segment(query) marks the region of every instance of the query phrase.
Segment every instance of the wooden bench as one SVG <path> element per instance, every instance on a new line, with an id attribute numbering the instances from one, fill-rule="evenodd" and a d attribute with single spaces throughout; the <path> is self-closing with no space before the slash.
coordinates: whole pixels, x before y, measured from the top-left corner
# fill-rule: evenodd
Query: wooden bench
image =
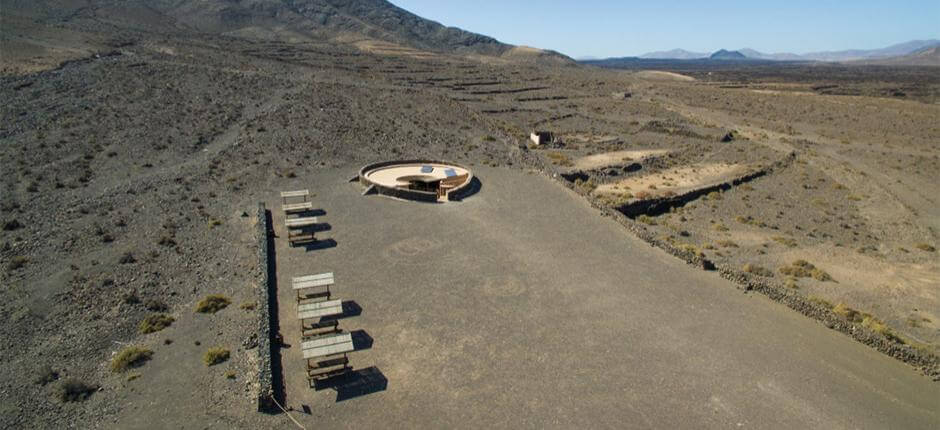
<path id="1" fill-rule="evenodd" d="M 318 224 L 318 219 L 315 217 L 302 217 L 298 218 L 286 219 L 285 222 L 288 232 L 288 239 L 290 246 L 292 246 L 303 243 L 315 242 L 316 238 L 315 233 L 309 229 Z"/>
<path id="2" fill-rule="evenodd" d="M 303 300 L 322 299 L 319 301 L 330 300 L 331 294 L 330 288 L 335 282 L 334 277 L 332 272 L 301 277 L 292 279 L 292 288 L 296 293 L 296 298 L 298 302 Z"/>
<path id="3" fill-rule="evenodd" d="M 282 204 L 288 204 L 287 199 L 294 198 L 302 198 L 305 203 L 309 194 L 309 190 L 299 190 L 297 191 L 285 191 L 280 193 L 282 200 Z"/>
<path id="4" fill-rule="evenodd" d="M 348 357 L 344 354 L 343 356 L 322 361 L 316 363 L 316 366 L 310 366 L 308 363 L 307 374 L 307 378 L 311 388 L 314 386 L 314 382 L 319 379 L 322 379 L 342 374 L 350 370 Z"/>
<path id="5" fill-rule="evenodd" d="M 318 221 L 317 217 L 303 217 L 301 218 L 294 218 L 285 220 L 285 224 L 288 229 L 302 229 L 317 225 Z"/>
<path id="6" fill-rule="evenodd" d="M 332 332 L 338 332 L 338 319 L 333 319 L 325 321 L 319 321 L 323 318 L 337 316 L 343 313 L 342 300 L 329 300 L 321 302 L 302 304 L 298 306 L 298 317 L 301 321 L 301 338 L 309 338 L 325 334 L 319 331 L 326 328 L 330 328 Z M 317 319 L 318 321 L 307 323 L 305 322 L 311 319 Z"/>
<path id="7" fill-rule="evenodd" d="M 354 351 L 354 347 L 351 334 L 349 332 L 322 337 L 302 342 L 301 347 L 303 358 L 307 360 L 308 370 L 311 366 L 311 359 L 333 356 L 343 354 Z"/>
<path id="8" fill-rule="evenodd" d="M 347 333 L 343 333 L 301 342 L 302 354 L 305 360 L 308 379 L 312 385 L 313 380 L 340 374 L 348 370 L 348 362 L 347 353 L 355 350 L 351 335 Z M 341 366 L 338 370 L 335 366 Z"/>
<path id="9" fill-rule="evenodd" d="M 308 212 L 313 210 L 313 203 L 308 201 L 306 202 L 297 203 L 289 204 L 283 204 L 282 208 L 286 215 L 297 214 Z"/>
<path id="10" fill-rule="evenodd" d="M 307 377 L 312 385 L 314 379 L 324 378 L 342 373 L 349 369 L 349 360 L 346 354 L 355 350 L 352 340 L 352 336 L 348 332 L 334 335 L 322 337 L 300 343 L 300 348 L 307 363 Z M 341 366 L 337 370 L 336 366 Z"/>

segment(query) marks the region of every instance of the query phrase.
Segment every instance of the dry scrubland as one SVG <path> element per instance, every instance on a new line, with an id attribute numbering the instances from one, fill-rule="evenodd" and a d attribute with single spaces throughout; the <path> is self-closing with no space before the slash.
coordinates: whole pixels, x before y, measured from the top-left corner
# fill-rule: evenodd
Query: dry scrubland
<path id="1" fill-rule="evenodd" d="M 44 63 L 30 63 L 0 78 L 0 162 L 2 166 L 0 312 L 6 319 L 0 330 L 1 427 L 48 427 L 68 419 L 81 427 L 136 410 L 151 399 L 133 397 L 150 372 L 170 375 L 169 383 L 201 392 L 200 405 L 223 421 L 248 409 L 254 363 L 254 243 L 251 210 L 273 183 L 304 177 L 324 167 L 351 167 L 386 158 L 423 157 L 510 169 L 540 169 L 569 178 L 575 189 L 612 207 L 688 191 L 766 167 L 794 153 L 795 158 L 766 176 L 700 197 L 665 212 L 636 218 L 657 236 L 712 259 L 782 283 L 861 326 L 895 337 L 913 347 L 936 352 L 940 343 L 939 195 L 940 107 L 928 94 L 916 102 L 879 95 L 824 95 L 802 83 L 764 81 L 733 84 L 585 68 L 495 64 L 434 54 L 401 56 L 373 44 L 363 51 L 349 45 L 242 41 L 209 36 L 197 41 L 144 34 L 113 38 L 110 52 L 40 72 Z M 552 130 L 565 144 L 535 149 L 525 138 L 532 129 Z M 95 408 L 75 402 L 91 398 Z"/>

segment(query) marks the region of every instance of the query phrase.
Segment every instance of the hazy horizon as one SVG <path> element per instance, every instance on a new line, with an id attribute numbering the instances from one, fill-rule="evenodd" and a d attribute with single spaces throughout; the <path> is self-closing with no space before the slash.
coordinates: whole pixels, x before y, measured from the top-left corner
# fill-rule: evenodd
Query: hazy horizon
<path id="1" fill-rule="evenodd" d="M 720 0 L 703 7 L 690 1 L 673 2 L 668 6 L 644 3 L 632 4 L 610 0 L 585 0 L 576 4 L 555 1 L 503 2 L 488 0 L 455 3 L 426 0 L 391 0 L 394 4 L 420 16 L 451 26 L 493 37 L 507 43 L 556 50 L 574 58 L 635 56 L 654 51 L 666 51 L 679 48 L 695 52 L 712 52 L 722 49 L 750 48 L 767 53 L 787 52 L 796 54 L 853 49 L 876 49 L 913 40 L 940 39 L 940 2 L 914 1 L 899 5 L 868 0 L 836 5 L 801 0 L 769 5 L 749 2 Z"/>

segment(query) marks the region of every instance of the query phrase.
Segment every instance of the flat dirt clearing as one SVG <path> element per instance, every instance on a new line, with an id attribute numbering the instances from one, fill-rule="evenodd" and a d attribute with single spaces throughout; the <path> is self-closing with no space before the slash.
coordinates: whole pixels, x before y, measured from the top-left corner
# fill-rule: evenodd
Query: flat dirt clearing
<path id="1" fill-rule="evenodd" d="M 743 175 L 749 170 L 748 166 L 735 164 L 719 163 L 708 163 L 676 168 L 661 172 L 628 178 L 617 182 L 599 185 L 593 192 L 598 195 L 617 193 L 622 190 L 634 192 L 641 191 L 649 191 L 654 194 L 669 191 L 678 193 L 724 182 Z"/>
<path id="2" fill-rule="evenodd" d="M 288 404 L 298 411 L 291 413 L 308 427 L 371 427 L 679 427 L 726 428 L 735 426 L 793 428 L 936 428 L 940 421 L 936 405 L 940 388 L 909 367 L 762 296 L 743 293 L 717 275 L 697 270 L 639 241 L 613 220 L 601 217 L 578 196 L 541 175 L 476 166 L 474 172 L 484 184 L 480 192 L 461 203 L 430 205 L 359 195 L 361 188 L 345 181 L 357 168 L 318 170 L 314 175 L 282 181 L 266 191 L 274 219 L 278 268 L 280 330 L 290 348 L 282 349 Z M 290 277 L 329 271 L 336 273 L 335 297 L 356 302 L 362 314 L 342 320 L 341 327 L 350 332 L 361 330 L 374 342 L 366 349 L 349 354 L 353 367 L 371 371 L 371 383 L 316 391 L 306 386 Z M 337 246 L 314 250 L 287 247 L 276 191 L 309 187 L 331 228 L 320 236 L 334 239 Z M 305 404 L 312 414 L 299 412 Z"/>
<path id="3" fill-rule="evenodd" d="M 655 150 L 629 150 L 608 152 L 579 158 L 574 163 L 574 168 L 586 170 L 591 169 L 606 167 L 613 165 L 620 165 L 652 156 L 657 156 L 669 153 L 670 150 L 661 149 Z"/>

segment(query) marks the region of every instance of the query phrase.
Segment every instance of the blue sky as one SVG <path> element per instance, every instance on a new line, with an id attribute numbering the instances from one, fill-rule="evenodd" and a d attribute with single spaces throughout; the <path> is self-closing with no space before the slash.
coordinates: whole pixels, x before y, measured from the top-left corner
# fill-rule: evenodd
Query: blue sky
<path id="1" fill-rule="evenodd" d="M 396 5 L 419 15 L 445 24 L 488 35 L 508 43 L 556 50 L 574 57 L 594 56 L 599 57 L 639 55 L 645 52 L 678 48 L 699 52 L 712 52 L 721 48 L 736 49 L 748 47 L 765 52 L 788 52 L 801 53 L 830 50 L 879 48 L 915 39 L 940 39 L 940 0 L 922 1 L 859 0 L 855 1 L 797 0 L 768 2 L 715 0 L 706 2 L 678 1 L 667 2 L 647 1 L 583 0 L 576 1 L 542 0 L 521 1 L 509 0 L 442 1 L 438 0 L 390 0 Z"/>

